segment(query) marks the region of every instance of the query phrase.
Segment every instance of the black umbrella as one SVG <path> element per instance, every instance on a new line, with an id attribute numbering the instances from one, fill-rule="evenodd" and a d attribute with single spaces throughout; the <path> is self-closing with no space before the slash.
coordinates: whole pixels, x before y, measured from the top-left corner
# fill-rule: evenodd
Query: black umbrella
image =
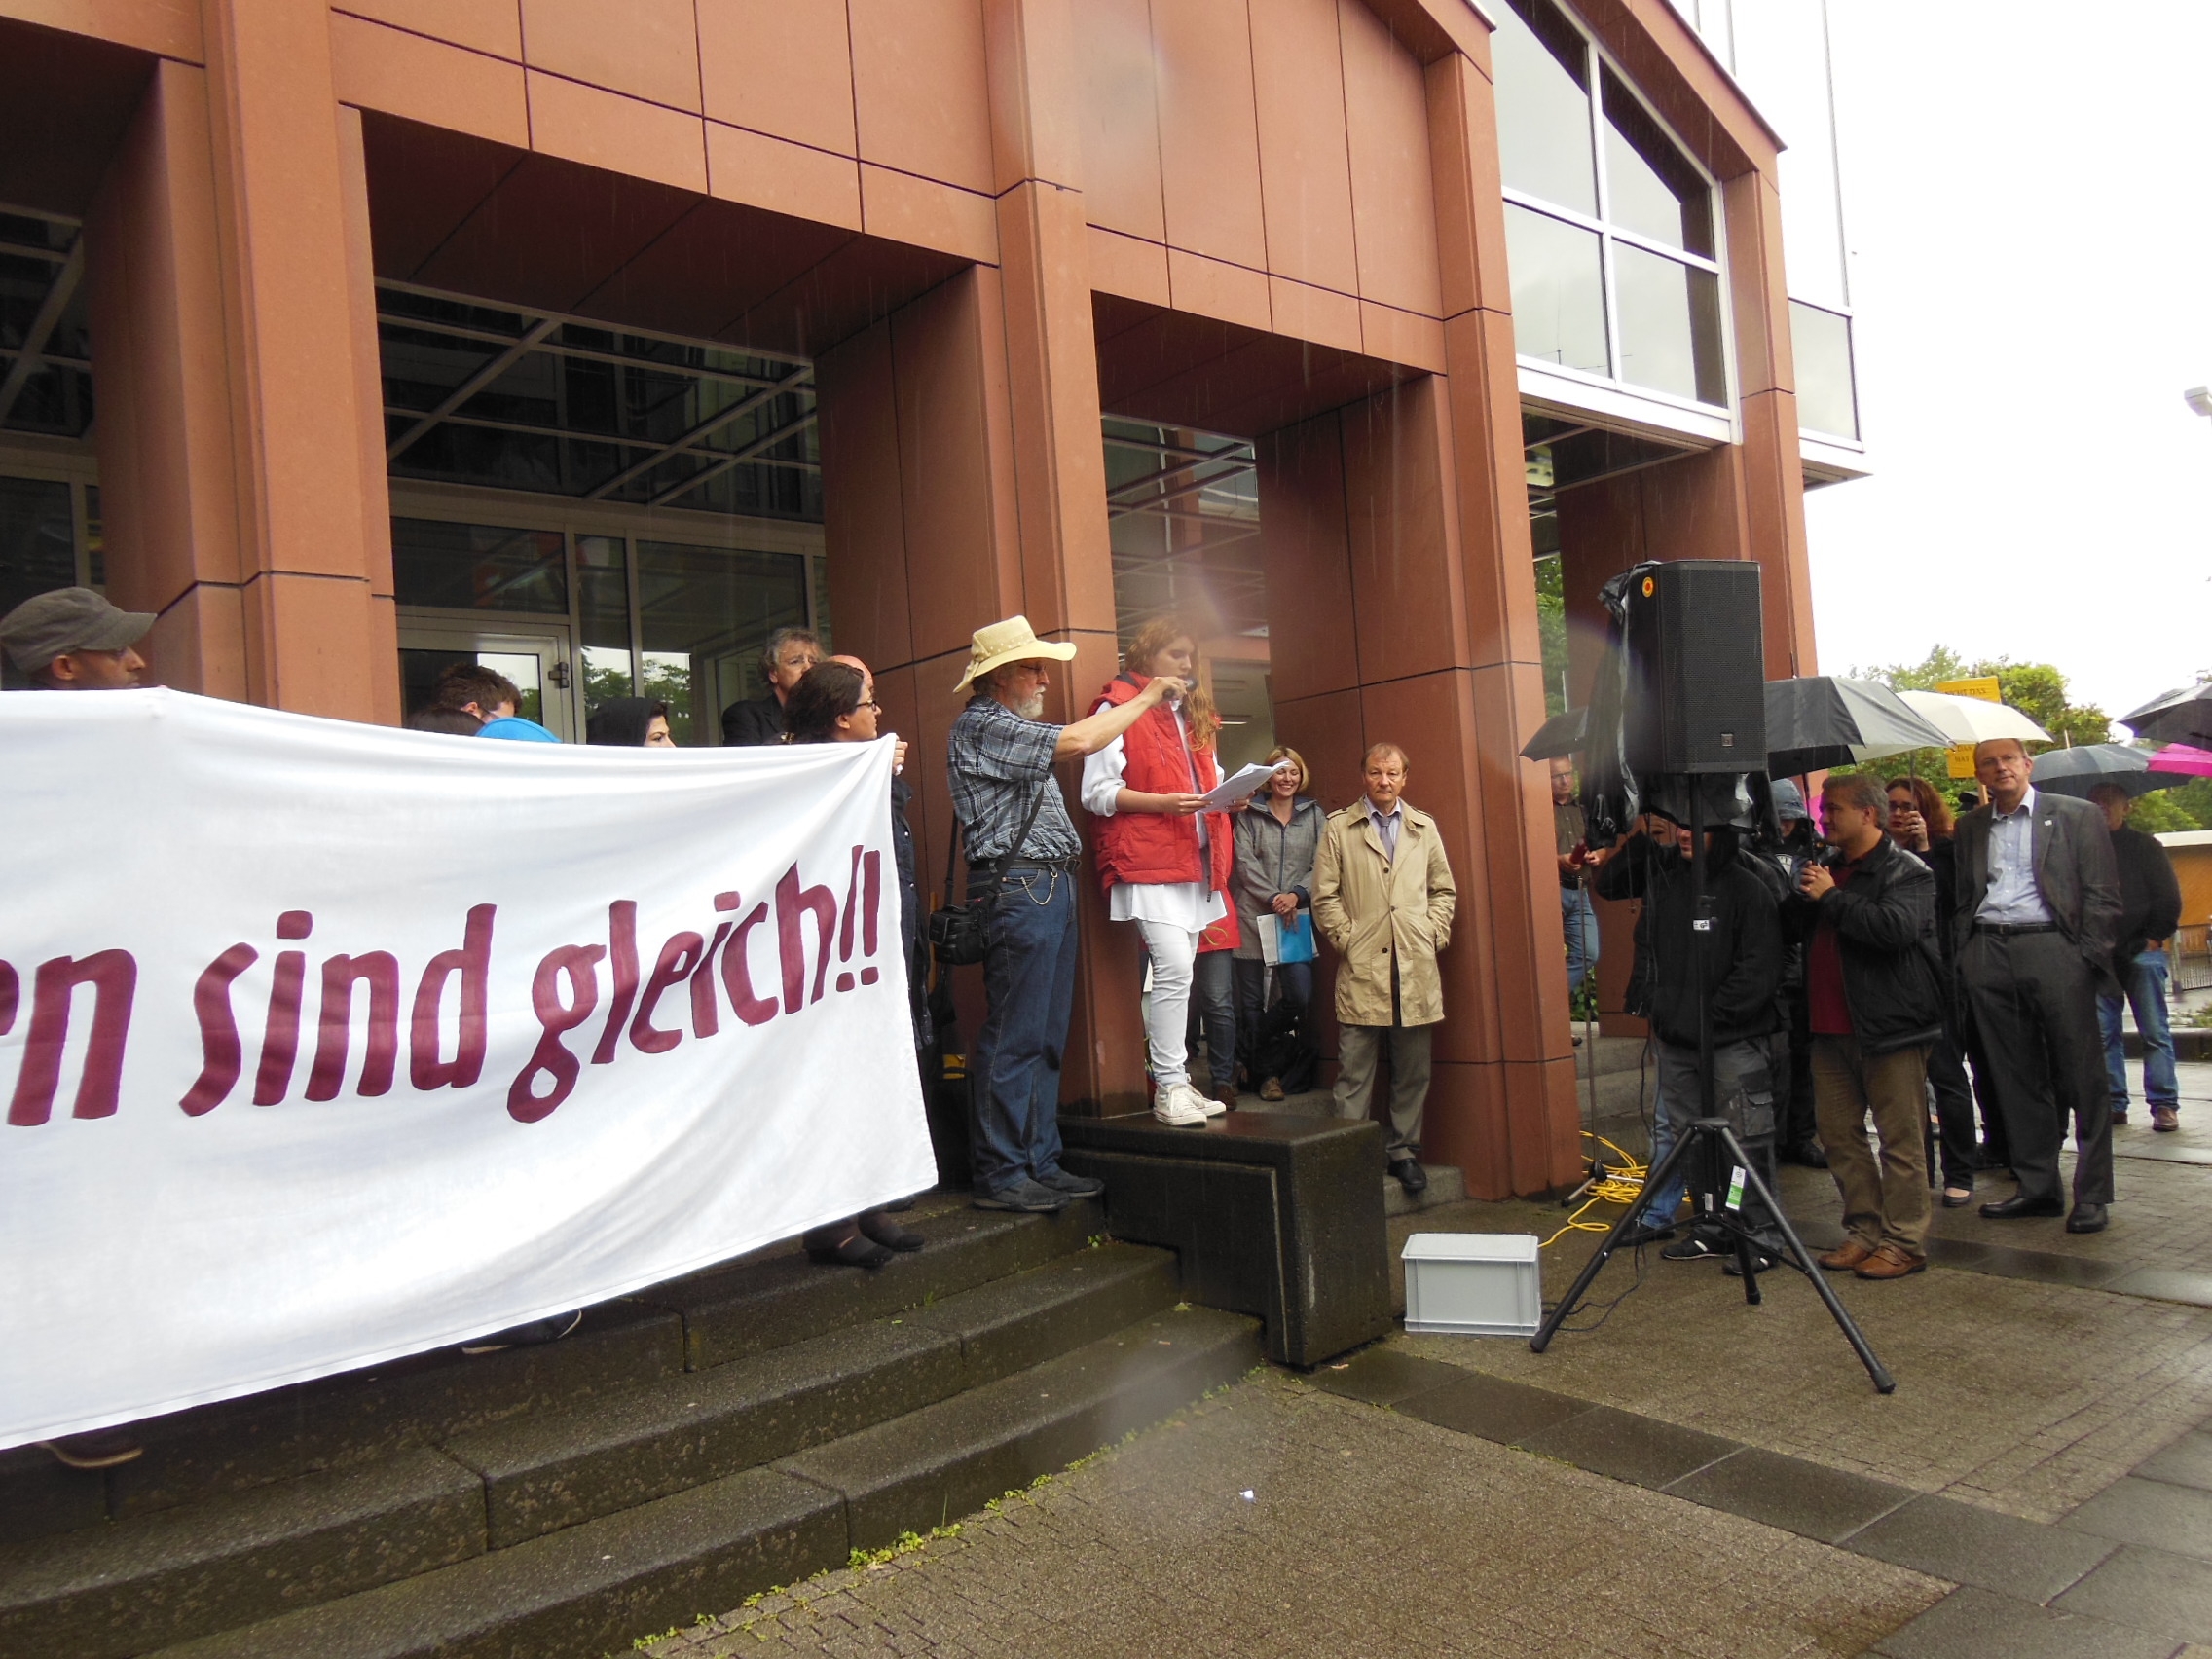
<path id="1" fill-rule="evenodd" d="M 1587 708 L 1568 710 L 1546 720 L 1520 752 L 1524 758 L 1542 761 L 1574 754 L 1584 746 Z"/>
<path id="2" fill-rule="evenodd" d="M 2119 718 L 2140 739 L 2164 743 L 2183 743 L 2202 747 L 2212 747 L 2212 682 L 2170 691 Z"/>
<path id="3" fill-rule="evenodd" d="M 2035 790 L 2084 798 L 2099 785 L 2113 784 L 2126 791 L 2130 798 L 2189 781 L 2176 774 L 2148 771 L 2153 753 L 2119 744 L 2102 744 L 2050 750 L 2034 759 L 2031 781 Z"/>
<path id="4" fill-rule="evenodd" d="M 1766 734 L 1769 776 L 1784 777 L 1875 758 L 1915 749 L 1947 746 L 1946 737 L 1879 682 L 1817 676 L 1766 682 Z"/>

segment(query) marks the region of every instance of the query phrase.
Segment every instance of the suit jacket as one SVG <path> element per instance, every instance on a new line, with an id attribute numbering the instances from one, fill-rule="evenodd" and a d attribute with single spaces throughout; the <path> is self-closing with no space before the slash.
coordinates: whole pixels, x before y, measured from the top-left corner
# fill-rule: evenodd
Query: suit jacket
<path id="1" fill-rule="evenodd" d="M 759 746 L 781 744 L 787 729 L 784 708 L 771 690 L 759 698 L 733 703 L 723 710 L 720 719 L 724 746 Z"/>
<path id="2" fill-rule="evenodd" d="M 2038 889 L 2061 934 L 2106 977 L 2122 912 L 2118 870 L 2104 816 L 2094 804 L 2068 796 L 2037 792 L 2031 847 Z M 1951 933 L 1955 952 L 1970 938 L 1975 914 L 1988 890 L 1992 809 L 1984 804 L 1960 818 L 1953 843 L 1954 877 Z"/>

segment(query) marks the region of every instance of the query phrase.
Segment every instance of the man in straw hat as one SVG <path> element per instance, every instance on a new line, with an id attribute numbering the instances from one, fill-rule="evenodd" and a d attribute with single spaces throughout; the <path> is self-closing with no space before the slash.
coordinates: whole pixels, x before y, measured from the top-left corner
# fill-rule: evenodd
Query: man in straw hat
<path id="1" fill-rule="evenodd" d="M 1057 1118 L 1061 1054 L 1071 1013 L 1078 949 L 1075 873 L 1082 847 L 1052 771 L 1054 762 L 1089 755 L 1106 747 L 1164 698 L 1187 690 L 1183 680 L 1155 676 L 1138 695 L 1063 726 L 1043 720 L 1051 662 L 1072 659 L 1075 645 L 1039 641 L 1025 616 L 1015 616 L 976 631 L 969 664 L 954 691 L 970 698 L 949 731 L 948 759 L 951 799 L 968 854 L 968 896 L 992 903 L 984 969 L 988 1014 L 970 1055 L 974 1201 L 980 1208 L 1050 1212 L 1103 1190 L 1101 1183 L 1062 1171 Z"/>

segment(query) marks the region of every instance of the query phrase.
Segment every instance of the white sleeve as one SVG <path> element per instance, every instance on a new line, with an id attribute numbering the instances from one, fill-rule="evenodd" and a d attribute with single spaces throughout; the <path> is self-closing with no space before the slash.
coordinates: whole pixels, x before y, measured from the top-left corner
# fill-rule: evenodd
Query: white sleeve
<path id="1" fill-rule="evenodd" d="M 1086 757 L 1079 793 L 1084 807 L 1095 816 L 1115 816 L 1117 795 L 1124 784 L 1125 753 L 1123 739 L 1118 736 L 1106 746 Z"/>

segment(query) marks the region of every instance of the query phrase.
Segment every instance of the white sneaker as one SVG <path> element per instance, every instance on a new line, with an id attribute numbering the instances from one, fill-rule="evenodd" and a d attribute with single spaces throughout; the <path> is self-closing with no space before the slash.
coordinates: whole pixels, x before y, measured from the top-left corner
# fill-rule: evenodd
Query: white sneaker
<path id="1" fill-rule="evenodd" d="M 1229 1109 L 1227 1104 L 1215 1096 L 1200 1093 L 1197 1097 L 1205 1117 L 1209 1119 L 1226 1115 Z"/>
<path id="2" fill-rule="evenodd" d="M 1156 1093 L 1152 1114 L 1161 1122 L 1173 1126 L 1202 1125 L 1206 1120 L 1203 1098 L 1186 1083 L 1161 1088 Z"/>

